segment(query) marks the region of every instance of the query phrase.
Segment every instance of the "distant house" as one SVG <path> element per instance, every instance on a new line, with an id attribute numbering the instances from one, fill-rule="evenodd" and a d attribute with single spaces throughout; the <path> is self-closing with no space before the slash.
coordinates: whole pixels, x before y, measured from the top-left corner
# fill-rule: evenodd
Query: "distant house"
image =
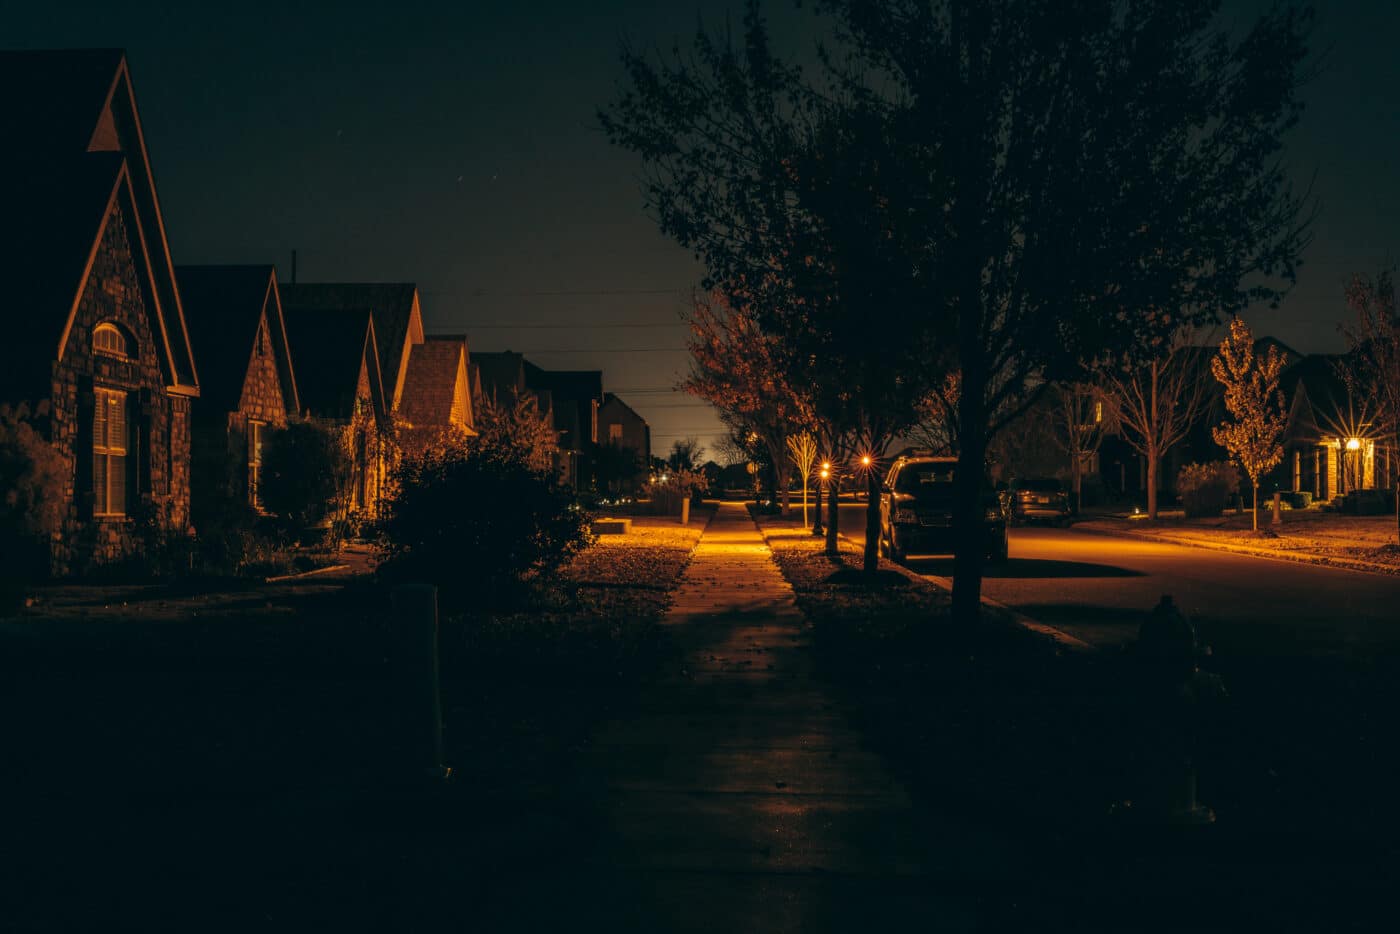
<path id="1" fill-rule="evenodd" d="M 388 438 L 388 400 L 380 369 L 380 357 L 374 316 L 369 308 L 301 308 L 287 304 L 284 309 L 290 348 L 297 367 L 299 396 L 305 416 L 340 432 L 352 462 L 351 507 L 375 515 L 382 495 L 389 461 Z"/>
<path id="2" fill-rule="evenodd" d="M 1375 423 L 1371 400 L 1354 398 L 1341 375 L 1342 356 L 1317 354 L 1305 357 L 1283 372 L 1281 384 L 1288 407 L 1284 462 L 1274 476 L 1280 488 L 1311 493 L 1315 499 L 1325 501 L 1357 489 L 1392 488 L 1396 484 L 1397 458 Z"/>
<path id="3" fill-rule="evenodd" d="M 445 431 L 459 432 L 464 437 L 475 435 L 473 406 L 468 371 L 468 345 L 464 335 L 431 335 L 414 348 L 409 358 L 402 397 L 398 410 L 401 443 L 412 443 L 413 439 Z"/>
<path id="4" fill-rule="evenodd" d="M 373 318 L 378 348 L 378 359 L 388 415 L 392 416 L 403 401 L 410 356 L 425 341 L 419 292 L 413 283 L 284 283 L 280 286 L 282 301 L 286 306 L 307 309 L 350 311 L 369 310 Z"/>
<path id="5" fill-rule="evenodd" d="M 551 397 L 554 422 L 559 438 L 556 462 L 556 477 L 559 482 L 577 488 L 584 488 L 594 483 L 591 459 L 598 442 L 598 410 L 603 400 L 602 371 L 547 371 L 525 360 L 525 380 L 527 387 L 538 393 L 548 393 Z"/>
<path id="6" fill-rule="evenodd" d="M 280 428 L 300 413 L 301 407 L 274 267 L 270 266 L 181 266 L 176 269 L 194 350 L 201 363 L 202 400 L 192 428 L 195 466 L 193 508 L 197 516 L 219 508 L 218 497 L 243 496 L 257 506 L 262 446 L 267 430 Z"/>
<path id="7" fill-rule="evenodd" d="M 0 195 L 5 221 L 0 236 L 0 267 L 4 272 L 4 364 L 0 369 L 0 401 L 27 402 L 44 412 L 37 425 L 57 449 L 67 480 L 61 492 L 61 522 L 51 546 L 50 567 L 57 573 L 78 571 L 145 551 L 150 536 L 184 532 L 190 525 L 190 418 L 199 383 L 125 54 L 118 50 L 0 52 L 0 105 L 6 140 L 0 157 Z"/>
<path id="8" fill-rule="evenodd" d="M 537 390 L 527 386 L 526 371 L 531 365 L 518 353 L 506 352 L 475 352 L 470 355 L 469 378 L 475 410 L 482 418 L 494 411 L 511 410 L 524 402 L 524 411 L 537 425 L 540 431 L 549 433 L 549 462 L 539 466 L 552 470 L 557 480 L 560 457 L 558 450 L 552 394 L 545 390 Z"/>
<path id="9" fill-rule="evenodd" d="M 651 462 L 650 424 L 617 396 L 606 392 L 597 411 L 598 447 L 631 452 L 640 471 L 645 471 Z M 625 487 L 634 487 L 633 478 L 622 478 L 614 484 L 619 492 Z M 600 460 L 605 455 L 600 451 Z"/>

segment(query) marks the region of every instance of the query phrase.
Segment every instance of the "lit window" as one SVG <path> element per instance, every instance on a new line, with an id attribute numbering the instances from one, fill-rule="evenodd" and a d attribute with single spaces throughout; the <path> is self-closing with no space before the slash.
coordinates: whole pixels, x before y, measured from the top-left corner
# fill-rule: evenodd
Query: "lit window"
<path id="1" fill-rule="evenodd" d="M 126 337 L 117 327 L 111 324 L 106 323 L 97 325 L 93 333 L 93 346 L 95 352 L 122 357 L 128 357 L 128 350 Z"/>
<path id="2" fill-rule="evenodd" d="M 99 515 L 118 516 L 126 514 L 126 475 L 127 439 L 126 392 L 101 389 L 96 391 L 93 425 L 93 472 L 94 514 Z"/>
<path id="3" fill-rule="evenodd" d="M 617 443 L 621 442 L 623 434 L 623 426 L 619 423 L 608 425 L 608 435 L 610 443 Z"/>
<path id="4" fill-rule="evenodd" d="M 248 428 L 248 470 L 250 502 L 255 506 L 260 506 L 259 484 L 263 442 L 263 435 L 264 423 L 250 420 Z"/>

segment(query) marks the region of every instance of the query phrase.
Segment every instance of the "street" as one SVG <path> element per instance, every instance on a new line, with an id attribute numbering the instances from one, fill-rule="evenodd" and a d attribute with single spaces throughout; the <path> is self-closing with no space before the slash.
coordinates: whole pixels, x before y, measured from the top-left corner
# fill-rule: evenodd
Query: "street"
<path id="1" fill-rule="evenodd" d="M 1217 647 L 1238 645 L 1256 651 L 1309 654 L 1351 649 L 1372 649 L 1384 643 L 1400 644 L 1400 577 L 1250 557 L 1197 548 L 1046 527 L 1018 527 L 1011 530 L 1009 564 L 987 569 L 983 593 L 1031 617 L 1095 645 L 1131 642 L 1141 621 L 1162 594 L 1169 594 L 1196 622 L 1204 638 Z M 864 503 L 841 504 L 840 531 L 858 543 L 864 542 Z M 908 566 L 923 576 L 951 577 L 951 556 L 912 556 Z"/>

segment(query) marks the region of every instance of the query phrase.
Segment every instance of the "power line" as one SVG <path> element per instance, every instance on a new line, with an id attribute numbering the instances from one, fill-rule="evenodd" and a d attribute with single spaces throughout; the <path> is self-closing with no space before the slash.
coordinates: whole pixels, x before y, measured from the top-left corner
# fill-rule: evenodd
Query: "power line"
<path id="1" fill-rule="evenodd" d="M 663 289 L 570 289 L 548 290 L 486 290 L 482 289 L 466 290 L 426 291 L 420 293 L 425 296 L 448 296 L 480 298 L 485 297 L 573 297 L 680 294 L 689 291 L 689 286 Z"/>
<path id="2" fill-rule="evenodd" d="M 599 348 L 567 349 L 529 349 L 512 351 L 516 353 L 540 355 L 551 354 L 634 353 L 666 353 L 689 352 L 689 348 L 652 347 L 654 348 L 613 348 L 603 349 Z"/>
<path id="3" fill-rule="evenodd" d="M 682 320 L 668 323 L 645 323 L 635 322 L 631 323 L 581 324 L 541 324 L 537 323 L 517 324 L 464 325 L 463 329 L 469 332 L 484 330 L 548 330 L 552 329 L 567 330 L 670 328 L 688 326 Z"/>

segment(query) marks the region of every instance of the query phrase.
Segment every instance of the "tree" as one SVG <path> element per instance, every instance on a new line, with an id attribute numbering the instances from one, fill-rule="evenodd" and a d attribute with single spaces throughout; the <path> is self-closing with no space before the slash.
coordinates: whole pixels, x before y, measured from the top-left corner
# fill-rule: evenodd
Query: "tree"
<path id="1" fill-rule="evenodd" d="M 776 486 L 784 514 L 789 508 L 789 475 L 785 447 L 789 433 L 810 421 L 810 406 L 787 379 L 781 350 L 773 337 L 763 332 L 752 315 L 733 308 L 722 296 L 697 298 L 687 320 L 692 330 L 688 343 L 691 354 L 691 372 L 680 388 L 711 403 L 720 411 L 721 417 L 741 438 L 751 434 L 765 447 L 770 462 L 774 465 Z M 703 448 L 691 458 L 696 462 L 703 454 Z"/>
<path id="2" fill-rule="evenodd" d="M 1052 411 L 1056 429 L 1053 436 L 1057 444 L 1069 458 L 1074 511 L 1078 512 L 1082 504 L 1083 476 L 1084 465 L 1100 448 L 1106 431 L 1110 430 L 1114 409 L 1105 397 L 1104 389 L 1097 383 L 1076 381 L 1055 384 L 1051 389 Z"/>
<path id="3" fill-rule="evenodd" d="M 671 452 L 667 462 L 672 469 L 694 470 L 702 463 L 705 455 L 705 447 L 699 443 L 698 439 L 693 436 L 675 440 L 672 445 Z"/>
<path id="4" fill-rule="evenodd" d="M 809 479 L 817 459 L 817 445 L 815 437 L 808 431 L 787 437 L 788 457 L 797 469 L 802 481 L 802 502 L 804 527 L 808 527 L 808 493 Z"/>
<path id="5" fill-rule="evenodd" d="M 262 507 L 278 518 L 286 532 L 296 535 L 329 519 L 333 521 L 349 508 L 349 488 L 354 466 L 340 431 L 311 421 L 293 421 L 282 428 L 270 432 L 264 443 L 258 492 Z"/>
<path id="6" fill-rule="evenodd" d="M 1281 462 L 1283 455 L 1281 440 L 1286 423 L 1286 414 L 1279 382 L 1284 362 L 1276 346 L 1270 345 L 1262 357 L 1255 354 L 1253 335 L 1247 324 L 1237 316 L 1231 322 L 1228 336 L 1221 343 L 1218 355 L 1211 360 L 1212 373 L 1223 386 L 1226 410 L 1233 419 L 1211 429 L 1214 440 L 1229 451 L 1250 478 L 1253 490 L 1253 530 L 1258 532 L 1258 480 Z"/>
<path id="7" fill-rule="evenodd" d="M 1160 351 L 1145 361 L 1126 360 L 1117 366 L 1104 369 L 1103 378 L 1112 406 L 1113 416 L 1129 446 L 1143 458 L 1146 466 L 1148 519 L 1157 520 L 1160 467 L 1165 454 L 1183 439 L 1204 414 L 1209 402 L 1199 348 L 1192 344 L 1192 330 L 1183 328 L 1163 344 Z"/>
<path id="8" fill-rule="evenodd" d="M 502 460 L 518 461 L 537 473 L 546 474 L 550 469 L 558 438 L 548 413 L 541 410 L 536 395 L 526 392 L 499 400 L 493 393 L 477 401 L 474 412 L 477 437 L 474 446 L 487 456 Z"/>
<path id="9" fill-rule="evenodd" d="M 1202 324 L 1257 300 L 1276 299 L 1291 280 L 1308 227 L 1278 151 L 1300 112 L 1297 89 L 1309 18 L 1290 7 L 1276 7 L 1238 37 L 1217 28 L 1218 0 L 1146 0 L 1128 5 L 1034 0 L 817 0 L 831 20 L 814 69 L 801 70 L 775 56 L 757 0 L 747 4 L 741 43 L 700 33 L 688 54 L 657 61 L 625 50 L 629 86 L 601 122 L 612 141 L 640 153 L 647 167 L 646 198 L 664 232 L 696 252 L 714 285 L 780 341 L 792 378 L 812 387 L 815 413 L 868 444 L 904 418 L 903 396 L 920 400 L 950 372 L 957 372 L 958 505 L 955 512 L 954 615 L 966 623 L 979 617 L 986 447 L 997 430 L 1034 399 L 1033 382 L 1079 376 L 1090 365 L 1154 346 L 1185 323 Z"/>
<path id="10" fill-rule="evenodd" d="M 1386 268 L 1373 277 L 1354 276 L 1346 291 L 1347 302 L 1356 319 L 1343 329 L 1350 348 L 1351 365 L 1347 369 L 1348 387 L 1355 398 L 1372 399 L 1378 410 L 1376 422 L 1389 437 L 1392 451 L 1400 456 L 1400 312 L 1397 308 L 1393 268 Z M 1396 483 L 1397 540 L 1400 540 L 1400 483 Z"/>
<path id="11" fill-rule="evenodd" d="M 49 418 L 49 402 L 41 401 L 33 410 L 26 402 L 16 405 L 0 404 L 0 548 L 5 558 L 0 564 L 0 587 L 6 586 L 6 578 L 29 583 L 50 571 L 50 539 L 61 530 L 65 482 L 72 474 L 56 447 L 45 438 L 41 424 Z"/>
<path id="12" fill-rule="evenodd" d="M 641 459 L 633 448 L 623 446 L 614 440 L 597 446 L 594 458 L 594 471 L 596 480 L 604 490 L 615 493 L 621 493 L 625 487 L 630 490 L 635 479 L 642 471 Z"/>

